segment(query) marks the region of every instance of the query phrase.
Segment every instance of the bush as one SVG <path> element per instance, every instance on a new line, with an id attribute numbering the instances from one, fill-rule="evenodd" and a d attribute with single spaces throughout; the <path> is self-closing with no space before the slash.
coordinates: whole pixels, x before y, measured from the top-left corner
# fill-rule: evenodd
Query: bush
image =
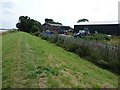
<path id="1" fill-rule="evenodd" d="M 37 32 L 31 33 L 31 34 L 36 36 L 40 36 L 40 32 L 38 30 Z"/>
<path id="2" fill-rule="evenodd" d="M 89 47 L 85 46 L 86 45 L 81 45 L 81 47 L 80 45 L 78 49 L 76 49 L 76 53 L 80 56 L 82 57 L 86 57 L 86 58 L 90 56 L 91 53 Z"/>
<path id="3" fill-rule="evenodd" d="M 64 43 L 64 37 L 60 36 L 57 38 L 57 40 L 56 44 L 59 46 L 64 47 L 63 45 Z"/>
<path id="4" fill-rule="evenodd" d="M 67 40 L 64 44 L 64 48 L 68 51 L 72 52 L 76 52 L 77 48 L 78 50 L 78 45 L 74 43 L 69 43 Z"/>
<path id="5" fill-rule="evenodd" d="M 93 40 L 98 41 L 109 40 L 107 41 L 111 40 L 111 38 L 105 34 L 98 34 L 90 36 L 85 36 L 84 39 L 87 40 Z"/>
<path id="6" fill-rule="evenodd" d="M 47 39 L 52 43 L 56 43 L 58 39 L 58 37 L 53 35 L 53 36 L 50 37 L 50 39 Z"/>

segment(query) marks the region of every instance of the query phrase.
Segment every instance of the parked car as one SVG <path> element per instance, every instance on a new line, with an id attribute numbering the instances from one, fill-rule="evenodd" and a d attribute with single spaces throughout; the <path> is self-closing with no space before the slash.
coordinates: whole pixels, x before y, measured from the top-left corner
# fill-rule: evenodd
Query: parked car
<path id="1" fill-rule="evenodd" d="M 42 34 L 48 37 L 50 37 L 52 34 L 53 36 L 53 32 L 49 30 L 47 30 L 42 33 Z"/>
<path id="2" fill-rule="evenodd" d="M 74 36 L 75 37 L 84 37 L 85 33 L 86 33 L 85 30 L 79 30 L 79 33 L 75 33 Z"/>

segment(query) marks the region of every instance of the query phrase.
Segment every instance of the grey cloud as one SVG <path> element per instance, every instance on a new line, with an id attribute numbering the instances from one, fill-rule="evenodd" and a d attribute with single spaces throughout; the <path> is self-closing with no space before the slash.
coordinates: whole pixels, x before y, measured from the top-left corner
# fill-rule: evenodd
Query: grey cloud
<path id="1" fill-rule="evenodd" d="M 11 1 L 4 1 L 0 2 L 1 9 L 0 10 L 2 11 L 1 14 L 2 16 L 7 15 L 12 15 L 13 13 L 13 11 L 15 7 L 15 3 Z"/>
<path id="2" fill-rule="evenodd" d="M 9 10 L 4 10 L 2 14 L 7 15 L 13 14 L 14 13 Z"/>
<path id="3" fill-rule="evenodd" d="M 10 2 L 2 2 L 1 4 L 2 8 L 13 8 L 15 6 L 14 2 L 10 1 L 12 2 L 8 1 Z"/>

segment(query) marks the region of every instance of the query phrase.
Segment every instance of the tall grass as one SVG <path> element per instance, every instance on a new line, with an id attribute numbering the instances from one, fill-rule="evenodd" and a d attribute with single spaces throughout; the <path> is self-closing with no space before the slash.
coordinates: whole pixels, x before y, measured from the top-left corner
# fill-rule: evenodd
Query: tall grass
<path id="1" fill-rule="evenodd" d="M 90 42 L 83 40 L 81 40 L 78 38 L 71 37 L 59 36 L 52 35 L 48 37 L 47 35 L 41 34 L 41 36 L 40 34 L 41 38 L 49 41 L 53 43 L 56 43 L 56 45 L 63 47 L 65 50 L 76 53 L 77 54 L 81 57 L 85 58 L 90 61 L 96 64 L 101 67 L 112 71 L 115 72 L 119 73 L 119 69 L 118 68 L 120 64 L 119 54 L 120 50 L 119 48 L 117 48 L 109 46 L 106 44 L 103 45 L 103 44 L 96 43 Z"/>

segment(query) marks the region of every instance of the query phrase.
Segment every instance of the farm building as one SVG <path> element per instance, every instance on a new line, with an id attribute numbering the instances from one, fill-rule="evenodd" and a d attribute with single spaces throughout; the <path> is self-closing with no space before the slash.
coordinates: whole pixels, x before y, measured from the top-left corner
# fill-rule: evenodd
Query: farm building
<path id="1" fill-rule="evenodd" d="M 43 27 L 43 31 L 47 31 L 48 30 L 54 33 L 55 34 L 59 34 L 57 33 L 61 34 L 65 34 L 66 32 L 70 32 L 71 31 L 72 33 L 73 29 L 69 26 L 65 26 L 60 24 L 53 24 L 49 23 L 45 23 L 41 26 Z"/>
<path id="2" fill-rule="evenodd" d="M 78 33 L 79 31 L 79 30 L 87 28 L 89 29 L 90 33 L 94 33 L 96 31 L 99 33 L 107 34 L 114 35 L 120 35 L 120 25 L 118 24 L 91 24 L 89 25 L 74 25 L 74 33 Z"/>

